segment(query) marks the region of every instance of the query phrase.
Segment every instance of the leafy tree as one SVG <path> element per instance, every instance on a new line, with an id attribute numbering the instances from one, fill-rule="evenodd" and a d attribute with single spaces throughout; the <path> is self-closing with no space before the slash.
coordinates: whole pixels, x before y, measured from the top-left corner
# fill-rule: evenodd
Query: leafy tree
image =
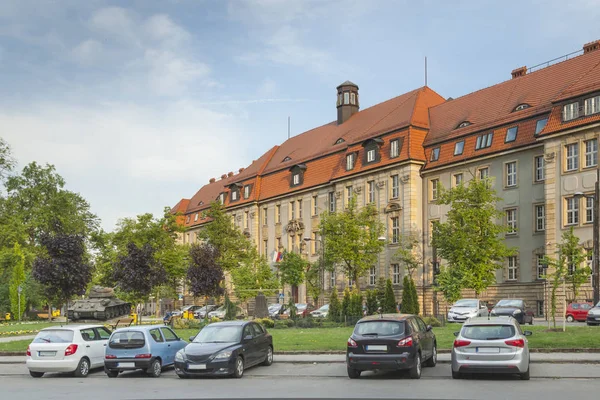
<path id="1" fill-rule="evenodd" d="M 305 281 L 305 271 L 308 264 L 299 253 L 289 252 L 284 252 L 283 259 L 279 264 L 279 272 L 281 283 L 282 285 L 299 286 Z"/>
<path id="2" fill-rule="evenodd" d="M 243 264 L 235 268 L 230 271 L 234 287 L 234 291 L 237 297 L 240 301 L 245 302 L 254 297 L 261 292 L 267 295 L 273 294 L 279 287 L 279 283 L 265 258 L 257 255 L 256 250 L 252 249 L 251 251 L 254 257 L 246 260 Z"/>
<path id="3" fill-rule="evenodd" d="M 350 291 L 347 287 L 344 291 L 341 308 L 343 318 L 347 318 L 348 317 L 351 310 L 351 293 Z"/>
<path id="4" fill-rule="evenodd" d="M 306 277 L 306 281 L 307 295 L 313 299 L 315 305 L 318 304 L 320 297 L 322 293 L 322 279 L 320 267 L 318 260 L 310 266 L 305 275 Z"/>
<path id="5" fill-rule="evenodd" d="M 340 322 L 340 316 L 342 313 L 342 307 L 339 300 L 337 290 L 336 288 L 332 288 L 329 300 L 329 304 L 328 319 L 334 322 Z"/>
<path id="6" fill-rule="evenodd" d="M 76 295 L 83 295 L 92 276 L 92 268 L 87 259 L 84 242 L 84 237 L 80 235 L 69 235 L 61 234 L 51 235 L 43 234 L 40 239 L 41 244 L 45 250 L 45 254 L 39 255 L 34 262 L 32 272 L 33 277 L 45 287 L 45 294 L 49 301 L 49 311 L 52 300 L 62 302 L 67 301 Z"/>
<path id="7" fill-rule="evenodd" d="M 451 304 L 462 298 L 462 277 L 461 272 L 459 269 L 448 267 L 440 267 L 440 273 L 437 278 L 437 286 L 433 289 L 442 293 L 447 302 Z"/>
<path id="8" fill-rule="evenodd" d="M 24 290 L 20 295 L 20 302 L 19 299 L 18 287 L 25 288 L 25 256 L 19 244 L 15 243 L 13 251 L 13 258 L 14 262 L 10 284 L 10 295 L 11 311 L 14 316 L 18 318 L 18 317 L 23 315 L 25 311 L 27 302 L 26 292 Z"/>
<path id="9" fill-rule="evenodd" d="M 389 278 L 386 282 L 386 286 L 385 290 L 384 301 L 382 309 L 382 313 L 397 313 L 397 305 L 392 285 L 392 282 Z"/>
<path id="10" fill-rule="evenodd" d="M 380 307 L 383 309 L 384 304 L 384 300 L 386 288 L 386 281 L 384 277 L 379 277 L 377 284 L 377 288 L 375 289 L 375 293 L 377 301 L 378 307 Z"/>
<path id="11" fill-rule="evenodd" d="M 363 314 L 363 296 L 357 288 L 354 288 L 351 294 L 349 310 L 349 314 L 353 319 L 360 318 Z"/>
<path id="12" fill-rule="evenodd" d="M 366 293 L 366 302 L 367 314 L 369 315 L 373 315 L 377 313 L 378 305 L 376 294 L 376 290 L 367 290 Z"/>
<path id="13" fill-rule="evenodd" d="M 289 314 L 289 318 L 294 321 L 297 320 L 297 311 L 298 311 L 293 298 L 290 294 L 289 299 L 288 306 Z"/>
<path id="14" fill-rule="evenodd" d="M 447 262 L 448 268 L 440 273 L 442 275 L 452 269 L 452 283 L 459 283 L 461 288 L 473 289 L 477 296 L 490 285 L 496 283 L 495 272 L 506 258 L 515 252 L 506 246 L 500 235 L 506 231 L 506 226 L 495 222 L 502 219 L 503 213 L 496 209 L 496 204 L 500 200 L 486 180 L 473 179 L 466 185 L 460 185 L 449 190 L 439 187 L 438 204 L 450 206 L 446 222 L 436 224 L 436 231 L 433 237 L 433 246 L 437 249 L 439 256 Z M 447 277 L 443 278 L 439 275 L 438 280 L 448 281 Z"/>
<path id="15" fill-rule="evenodd" d="M 417 290 L 415 282 L 412 278 L 413 277 L 409 277 L 410 285 L 410 289 L 412 300 L 413 310 L 413 314 L 418 315 L 420 314 L 420 307 Z"/>
<path id="16" fill-rule="evenodd" d="M 201 244 L 193 244 L 190 249 L 190 262 L 187 274 L 187 278 L 189 282 L 189 291 L 196 297 L 201 296 L 214 297 L 223 295 L 224 291 L 222 284 L 224 277 L 222 269 L 216 264 L 219 256 L 217 250 L 206 242 Z"/>
<path id="17" fill-rule="evenodd" d="M 150 295 L 157 287 L 165 282 L 167 275 L 164 266 L 154 257 L 154 250 L 150 244 L 146 244 L 139 248 L 134 242 L 130 242 L 127 246 L 127 253 L 119 255 L 113 269 L 113 278 L 121 292 L 126 293 L 128 298 L 137 303 L 141 303 L 147 300 Z"/>
<path id="18" fill-rule="evenodd" d="M 580 268 L 581 264 L 585 261 L 585 253 L 579 243 L 579 239 L 574 234 L 573 226 L 570 229 L 562 234 L 562 240 L 558 247 L 556 258 L 548 256 L 544 257 L 544 264 L 548 266 L 551 271 L 546 276 L 551 285 L 550 304 L 550 311 L 554 328 L 556 328 L 557 294 L 559 288 L 561 284 L 569 282 L 572 285 L 573 295 L 575 299 L 578 290 L 582 283 L 589 278 L 590 269 L 588 267 Z"/>
<path id="19" fill-rule="evenodd" d="M 400 312 L 408 314 L 414 314 L 413 298 L 411 290 L 411 281 L 408 275 L 405 275 L 403 281 L 402 301 L 401 302 L 402 308 Z"/>
<path id="20" fill-rule="evenodd" d="M 225 292 L 224 304 L 225 308 L 225 313 L 224 320 L 232 320 L 236 319 L 237 313 L 237 306 L 231 301 L 227 292 Z"/>
<path id="21" fill-rule="evenodd" d="M 421 234 L 417 231 L 411 231 L 406 235 L 399 238 L 398 250 L 394 254 L 393 258 L 404 263 L 406 269 L 411 277 L 411 279 L 414 275 L 414 272 L 423 266 L 423 256 Z"/>
<path id="22" fill-rule="evenodd" d="M 16 164 L 16 160 L 13 158 L 10 146 L 4 139 L 0 137 L 0 181 L 4 180 L 7 176 L 14 168 Z"/>
<path id="23" fill-rule="evenodd" d="M 323 232 L 325 257 L 329 265 L 338 263 L 342 265 L 346 276 L 352 278 L 358 287 L 360 277 L 365 275 L 366 271 L 377 262 L 378 255 L 383 249 L 384 243 L 378 239 L 384 234 L 384 227 L 379 218 L 378 212 L 373 204 L 369 204 L 357 211 L 356 198 L 352 198 L 348 208 L 339 213 L 324 213 L 321 219 L 320 228 Z"/>

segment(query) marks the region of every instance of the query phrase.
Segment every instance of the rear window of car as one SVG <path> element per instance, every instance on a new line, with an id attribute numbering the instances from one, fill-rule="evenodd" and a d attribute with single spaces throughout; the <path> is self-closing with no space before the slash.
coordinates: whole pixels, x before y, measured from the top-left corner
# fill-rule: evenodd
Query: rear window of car
<path id="1" fill-rule="evenodd" d="M 71 343 L 73 340 L 74 332 L 70 330 L 43 330 L 37 334 L 32 343 Z"/>
<path id="2" fill-rule="evenodd" d="M 506 339 L 514 336 L 516 331 L 514 326 L 510 325 L 502 325 L 471 325 L 463 326 L 461 333 L 461 336 L 468 339 L 479 340 L 495 340 Z"/>
<path id="3" fill-rule="evenodd" d="M 405 330 L 405 325 L 403 321 L 366 321 L 357 324 L 354 331 L 356 335 L 357 334 L 362 336 L 366 335 L 387 336 L 393 336 L 402 335 Z"/>
<path id="4" fill-rule="evenodd" d="M 145 339 L 143 333 L 139 331 L 125 331 L 123 332 L 115 332 L 111 337 L 109 343 L 109 347 L 114 348 L 142 348 L 145 344 Z"/>

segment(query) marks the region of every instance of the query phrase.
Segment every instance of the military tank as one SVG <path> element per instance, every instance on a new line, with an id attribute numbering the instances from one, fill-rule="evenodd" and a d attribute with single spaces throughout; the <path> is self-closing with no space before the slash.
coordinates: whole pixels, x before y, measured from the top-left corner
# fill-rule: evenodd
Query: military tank
<path id="1" fill-rule="evenodd" d="M 68 313 L 69 319 L 74 320 L 86 319 L 107 320 L 121 316 L 129 315 L 131 308 L 131 304 L 116 298 L 114 289 L 97 286 L 91 288 L 90 293 L 87 299 L 77 300 L 72 303 L 68 309 Z"/>

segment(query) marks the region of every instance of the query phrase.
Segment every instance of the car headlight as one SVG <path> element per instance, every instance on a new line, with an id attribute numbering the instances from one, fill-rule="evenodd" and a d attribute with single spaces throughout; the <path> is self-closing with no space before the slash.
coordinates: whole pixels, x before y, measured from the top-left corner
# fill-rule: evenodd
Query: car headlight
<path id="1" fill-rule="evenodd" d="M 175 356 L 175 361 L 179 361 L 181 362 L 185 361 L 185 355 L 183 350 L 181 350 L 177 352 Z"/>
<path id="2" fill-rule="evenodd" d="M 596 315 L 596 311 L 595 310 L 591 310 L 587 313 L 590 315 Z"/>
<path id="3" fill-rule="evenodd" d="M 516 315 L 521 313 L 521 311 L 522 310 L 518 309 L 514 311 L 513 310 L 513 315 Z"/>
<path id="4" fill-rule="evenodd" d="M 231 357 L 232 353 L 231 351 L 225 351 L 217 354 L 214 358 L 217 359 L 227 359 Z"/>
<path id="5" fill-rule="evenodd" d="M 494 310 L 492 310 L 491 313 L 492 315 L 496 315 L 496 311 Z"/>

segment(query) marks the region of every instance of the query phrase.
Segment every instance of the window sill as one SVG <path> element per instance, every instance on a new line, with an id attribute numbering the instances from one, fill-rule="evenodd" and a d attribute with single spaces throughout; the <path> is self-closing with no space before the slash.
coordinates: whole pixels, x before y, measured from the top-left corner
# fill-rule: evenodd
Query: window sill
<path id="1" fill-rule="evenodd" d="M 582 171 L 578 168 L 579 169 L 568 170 L 564 170 L 562 173 L 562 175 L 570 175 L 575 174 L 580 172 Z"/>
<path id="2" fill-rule="evenodd" d="M 544 184 L 545 182 L 545 180 L 534 180 L 533 184 Z"/>
<path id="3" fill-rule="evenodd" d="M 582 167 L 583 170 L 588 170 L 593 169 L 598 167 L 598 165 L 592 165 L 588 166 Z"/>
<path id="4" fill-rule="evenodd" d="M 512 190 L 520 188 L 517 186 L 519 185 L 514 185 L 512 186 L 504 186 L 504 188 L 502 189 L 507 190 Z"/>
<path id="5" fill-rule="evenodd" d="M 508 279 L 504 282 L 507 283 L 511 284 L 518 283 L 519 283 L 517 279 Z"/>
<path id="6" fill-rule="evenodd" d="M 505 234 L 505 238 L 519 238 L 519 235 L 516 233 L 507 233 L 509 234 Z"/>

